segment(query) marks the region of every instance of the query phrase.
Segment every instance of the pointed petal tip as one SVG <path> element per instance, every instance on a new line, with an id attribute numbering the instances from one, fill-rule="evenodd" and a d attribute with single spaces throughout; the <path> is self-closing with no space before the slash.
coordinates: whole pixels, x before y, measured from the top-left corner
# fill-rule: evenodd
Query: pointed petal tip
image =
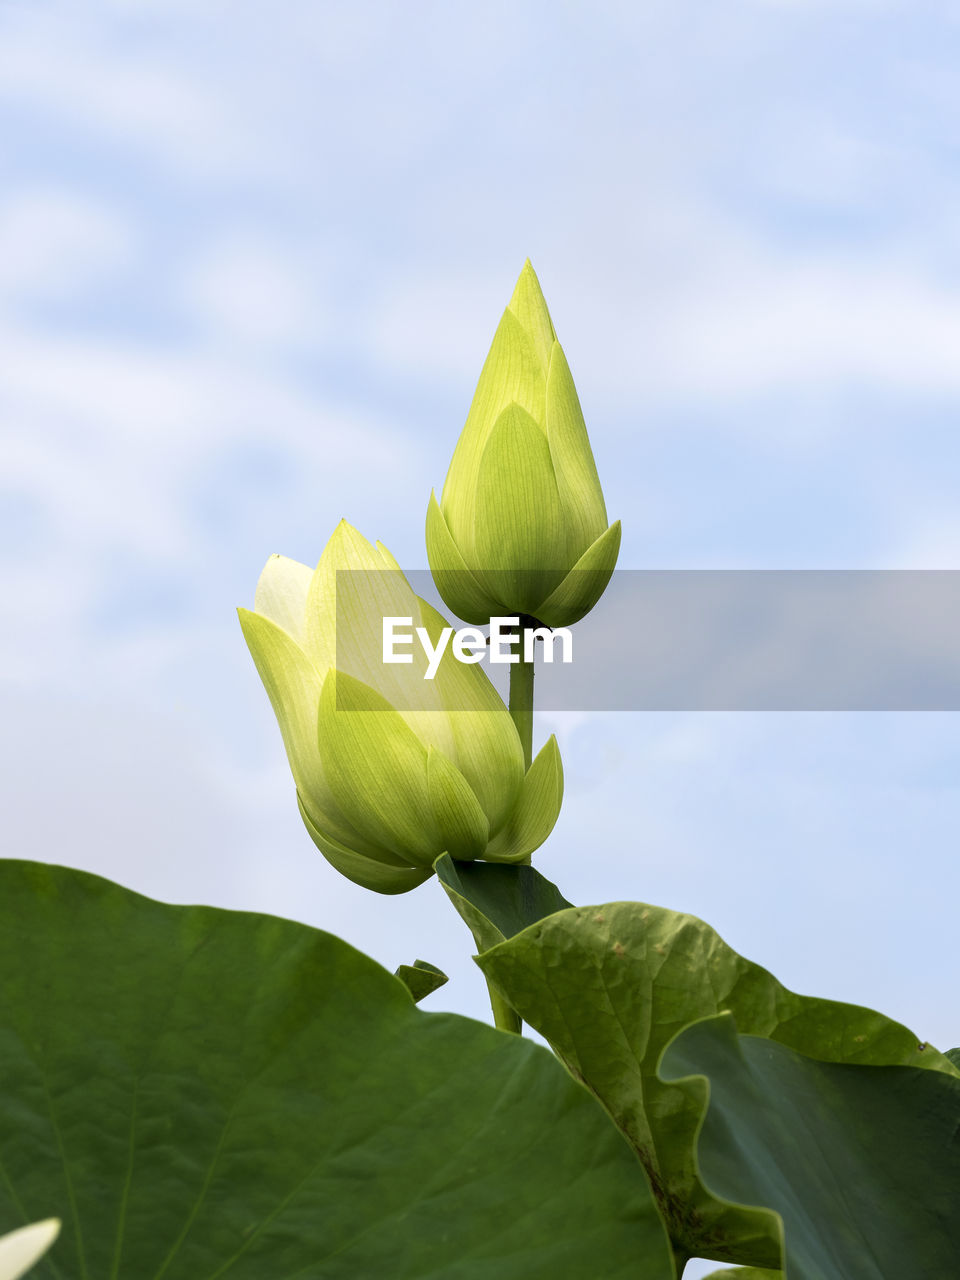
<path id="1" fill-rule="evenodd" d="M 384 560 L 387 569 L 393 572 L 401 572 L 399 564 L 384 542 L 378 539 L 374 545 L 376 549 Z"/>
<path id="2" fill-rule="evenodd" d="M 354 526 L 343 516 L 336 526 L 321 555 L 320 562 L 332 563 L 338 568 L 350 568 L 357 567 L 356 560 L 358 549 L 373 555 L 373 544 Z"/>
<path id="3" fill-rule="evenodd" d="M 550 357 L 551 348 L 556 336 L 541 285 L 529 259 L 527 259 L 517 281 L 508 307 L 533 347 L 536 359 L 540 366 L 541 374 L 545 376 Z"/>
<path id="4" fill-rule="evenodd" d="M 367 541 L 355 526 L 354 527 L 346 517 L 341 516 L 336 525 L 325 547 L 321 557 L 326 554 L 331 547 L 341 547 L 348 539 L 359 538 L 365 542 Z"/>
<path id="5" fill-rule="evenodd" d="M 542 298 L 542 289 L 536 272 L 529 257 L 527 257 L 518 276 L 514 292 L 514 296 L 511 300 L 511 308 L 516 300 L 516 294 L 524 284 L 531 288 Z"/>
<path id="6" fill-rule="evenodd" d="M 248 628 L 256 624 L 254 620 L 258 617 L 256 610 L 247 608 L 240 605 L 237 609 L 237 615 L 242 629 L 246 635 Z"/>
<path id="7" fill-rule="evenodd" d="M 276 570 L 278 565 L 298 565 L 305 568 L 308 567 L 290 557 L 278 552 L 274 552 L 267 557 L 260 575 L 261 580 L 266 575 Z"/>

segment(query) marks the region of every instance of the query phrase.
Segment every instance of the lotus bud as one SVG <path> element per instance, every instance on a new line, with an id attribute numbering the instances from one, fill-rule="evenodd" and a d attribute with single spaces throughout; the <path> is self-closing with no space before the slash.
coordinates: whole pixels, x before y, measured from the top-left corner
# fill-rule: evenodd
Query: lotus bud
<path id="1" fill-rule="evenodd" d="M 330 863 L 355 883 L 386 894 L 408 891 L 430 877 L 435 859 L 445 852 L 456 858 L 523 864 L 553 829 L 562 799 L 562 769 L 556 741 L 552 737 L 525 772 L 522 745 L 510 714 L 480 666 L 461 663 L 446 649 L 431 678 L 425 678 L 426 656 L 414 651 L 408 664 L 388 665 L 383 660 L 383 619 L 401 617 L 424 629 L 435 649 L 446 620 L 414 592 L 385 547 L 371 544 L 343 520 L 329 541 L 315 570 L 282 556 L 271 556 L 260 578 L 253 611 L 238 610 L 244 635 L 277 717 L 297 791 L 300 813 L 311 838 Z"/>
<path id="2" fill-rule="evenodd" d="M 0 1236 L 0 1280 L 17 1280 L 27 1274 L 54 1243 L 60 1231 L 60 1220 L 48 1219 L 25 1226 Z"/>
<path id="3" fill-rule="evenodd" d="M 448 607 L 467 622 L 481 624 L 494 616 L 527 615 L 551 627 L 573 624 L 593 608 L 608 583 L 619 553 L 620 522 L 608 526 L 605 504 L 575 386 L 532 266 L 527 261 L 494 337 L 465 425 L 453 455 L 439 503 L 432 494 L 426 522 L 427 553 L 436 586 Z"/>

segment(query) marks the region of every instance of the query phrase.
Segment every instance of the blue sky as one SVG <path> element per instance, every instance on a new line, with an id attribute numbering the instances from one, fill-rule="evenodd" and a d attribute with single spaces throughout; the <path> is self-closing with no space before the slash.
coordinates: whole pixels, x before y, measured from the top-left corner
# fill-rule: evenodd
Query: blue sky
<path id="1" fill-rule="evenodd" d="M 959 20 L 952 5 L 858 0 L 485 5 L 144 0 L 72 6 L 8 1 L 0 6 L 0 377 L 5 625 L 0 636 L 8 851 L 89 868 L 161 898 L 272 910 L 333 929 L 392 966 L 423 954 L 455 977 L 431 1003 L 486 1017 L 465 934 L 432 883 L 400 900 L 382 900 L 337 878 L 301 831 L 280 741 L 235 620 L 271 551 L 313 561 L 342 514 L 413 568 L 425 565 L 421 526 L 430 488 L 441 483 L 489 341 L 525 256 L 533 258 L 580 390 L 611 515 L 624 521 L 624 568 L 959 568 L 960 251 Z M 697 912 L 792 987 L 878 1006 L 944 1047 L 960 1040 L 953 981 L 960 732 L 956 715 L 621 715 L 557 720 L 569 784 L 563 817 L 537 862 L 578 903 L 632 897 Z"/>

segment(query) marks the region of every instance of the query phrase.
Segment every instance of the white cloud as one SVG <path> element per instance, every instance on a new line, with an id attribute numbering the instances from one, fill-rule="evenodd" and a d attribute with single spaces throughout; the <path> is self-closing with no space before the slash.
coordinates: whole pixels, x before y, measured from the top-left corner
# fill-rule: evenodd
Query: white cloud
<path id="1" fill-rule="evenodd" d="M 0 409 L 6 429 L 0 437 L 0 462 L 5 488 L 22 506 L 24 533 L 12 527 L 0 554 L 7 598 L 17 604 L 0 639 L 0 663 L 8 677 L 64 690 L 121 682 L 139 699 L 162 699 L 171 665 L 189 666 L 189 651 L 205 645 L 198 607 L 237 568 L 228 529 L 260 520 L 264 540 L 247 567 L 251 594 L 262 560 L 274 549 L 316 557 L 339 516 L 363 510 L 383 517 L 418 466 L 418 446 L 365 410 L 335 404 L 263 360 L 246 362 L 204 347 L 163 349 L 144 342 L 0 327 Z M 96 626 L 96 611 L 106 600 L 119 607 L 117 571 L 158 576 L 192 605 L 168 622 L 152 621 L 150 639 L 144 644 L 141 627 Z M 244 450 L 254 460 L 265 452 L 283 465 L 280 483 L 265 482 L 262 503 L 249 510 L 258 479 L 252 471 L 245 488 L 230 477 L 217 481 L 215 466 Z M 293 501 L 317 531 L 304 549 L 276 545 Z M 227 532 L 199 519 L 195 508 L 201 485 L 224 504 Z M 232 627 L 232 606 L 244 599 L 239 586 L 221 602 L 225 629 Z"/>
<path id="2" fill-rule="evenodd" d="M 604 266 L 602 247 L 588 268 L 569 266 L 543 284 L 576 378 L 590 384 L 593 400 L 624 406 L 652 399 L 678 404 L 739 399 L 779 389 L 848 386 L 930 395 L 960 394 L 960 284 L 943 283 L 916 261 L 826 251 L 779 253 L 703 208 L 701 237 L 690 225 L 679 239 L 675 230 L 659 241 L 657 225 L 648 226 L 648 240 L 640 256 Z M 391 367 L 472 385 L 514 281 L 446 262 L 413 280 L 394 280 L 380 302 L 375 324 L 382 357 Z M 566 311 L 566 328 L 556 317 Z"/>
<path id="3" fill-rule="evenodd" d="M 955 358 L 960 329 L 960 290 L 946 288 L 906 268 L 872 262 L 854 263 L 826 255 L 803 262 L 796 258 L 745 263 L 735 279 L 719 280 L 666 304 L 659 315 L 659 334 L 652 353 L 651 379 L 660 394 L 675 393 L 684 387 L 704 396 L 748 394 L 783 385 L 844 384 L 934 394 L 960 391 L 960 366 Z"/>
<path id="4" fill-rule="evenodd" d="M 14 188 L 0 207 L 0 299 L 8 309 L 14 300 L 64 298 L 80 293 L 85 286 L 131 261 L 136 239 L 132 225 L 113 207 L 79 190 L 56 186 L 23 186 Z"/>
<path id="5" fill-rule="evenodd" d="M 333 303 L 325 273 L 308 260 L 307 254 L 280 250 L 273 239 L 254 233 L 227 233 L 219 236 L 216 245 L 199 254 L 192 265 L 185 267 L 179 291 L 185 311 L 196 321 L 209 341 L 235 343 L 246 347 L 252 356 L 281 346 L 288 349 L 317 348 L 328 338 L 334 326 Z"/>
<path id="6" fill-rule="evenodd" d="M 746 0 L 747 7 L 754 6 L 761 8 L 794 12 L 801 14 L 832 12 L 837 13 L 853 9 L 868 11 L 889 9 L 896 4 L 898 0 Z"/>
<path id="7" fill-rule="evenodd" d="M 6 474 L 50 506 L 70 528 L 109 528 L 131 546 L 177 554 L 187 549 L 181 513 L 168 507 L 177 500 L 190 467 L 227 443 L 268 441 L 290 450 L 299 464 L 319 467 L 324 476 L 360 467 L 369 479 L 397 478 L 409 467 L 410 444 L 365 413 L 331 407 L 278 372 L 248 367 L 202 350 L 162 350 L 143 343 L 71 335 L 64 337 L 7 329 L 0 337 L 6 357 L 0 373 L 0 391 L 6 420 L 18 426 L 4 445 Z"/>
<path id="8" fill-rule="evenodd" d="M 956 507 L 931 509 L 920 499 L 911 504 L 911 517 L 884 562 L 884 568 L 920 570 L 960 570 L 960 511 Z"/>
<path id="9" fill-rule="evenodd" d="M 191 40 L 176 48 L 186 33 L 173 31 L 173 48 L 165 47 L 157 32 L 128 23 L 118 27 L 102 14 L 98 20 L 88 12 L 77 16 L 55 5 L 39 11 L 7 12 L 3 15 L 3 38 L 0 42 L 0 99 L 60 121 L 70 131 L 80 130 L 161 161 L 165 165 L 201 178 L 249 171 L 251 150 L 260 166 L 266 165 L 271 151 L 256 142 L 256 112 L 243 110 L 243 97 L 228 103 L 221 85 L 189 71 Z M 192 30 L 198 38 L 202 28 L 198 23 Z"/>

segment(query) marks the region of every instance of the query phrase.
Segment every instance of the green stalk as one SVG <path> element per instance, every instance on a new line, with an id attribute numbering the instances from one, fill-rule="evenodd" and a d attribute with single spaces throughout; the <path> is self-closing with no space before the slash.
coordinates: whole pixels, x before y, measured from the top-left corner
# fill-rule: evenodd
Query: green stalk
<path id="1" fill-rule="evenodd" d="M 522 1023 L 520 1017 L 487 980 L 487 987 L 494 1018 L 495 1026 L 499 1029 L 517 1034 L 521 1034 Z"/>
<path id="2" fill-rule="evenodd" d="M 525 771 L 530 768 L 532 760 L 534 676 L 534 662 L 523 662 L 521 646 L 520 660 L 510 666 L 509 695 L 509 711 L 519 734 L 523 751 Z M 488 981 L 487 986 L 495 1023 L 499 1029 L 521 1034 L 522 1023 L 519 1017 Z M 534 620 L 523 616 L 520 620 L 521 638 L 525 627 L 531 625 Z"/>
<path id="3" fill-rule="evenodd" d="M 532 761 L 534 684 L 534 662 L 524 662 L 521 647 L 520 660 L 510 666 L 509 693 L 509 711 L 519 734 L 523 749 L 525 770 L 529 770 Z M 521 637 L 524 629 L 534 623 L 534 619 L 522 616 L 520 620 Z"/>

